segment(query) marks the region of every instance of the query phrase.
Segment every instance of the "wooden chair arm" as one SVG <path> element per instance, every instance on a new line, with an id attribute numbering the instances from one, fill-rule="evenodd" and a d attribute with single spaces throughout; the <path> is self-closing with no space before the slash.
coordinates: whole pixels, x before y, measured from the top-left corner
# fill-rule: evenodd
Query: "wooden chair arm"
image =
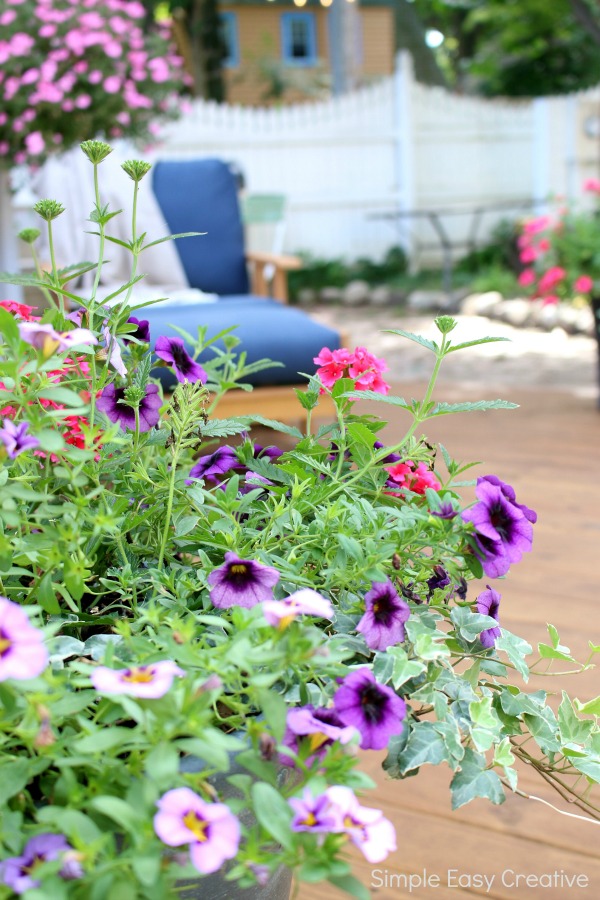
<path id="1" fill-rule="evenodd" d="M 302 267 L 301 259 L 291 256 L 285 256 L 266 252 L 248 251 L 245 258 L 251 264 L 252 272 L 251 278 L 252 292 L 260 296 L 269 296 L 269 287 L 265 273 L 266 266 L 273 267 L 272 288 L 272 294 L 273 298 L 283 303 L 287 303 L 288 299 L 287 276 L 287 271 L 296 270 Z"/>

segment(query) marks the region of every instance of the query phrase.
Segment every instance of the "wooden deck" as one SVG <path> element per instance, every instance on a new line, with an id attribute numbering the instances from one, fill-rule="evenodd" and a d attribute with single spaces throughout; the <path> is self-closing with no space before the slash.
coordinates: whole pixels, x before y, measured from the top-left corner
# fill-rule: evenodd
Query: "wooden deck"
<path id="1" fill-rule="evenodd" d="M 502 623 L 534 644 L 547 639 L 546 622 L 557 626 L 562 640 L 580 659 L 586 656 L 588 636 L 600 645 L 600 414 L 593 399 L 579 399 L 566 393 L 510 390 L 499 395 L 521 404 L 519 410 L 451 415 L 425 425 L 428 438 L 441 441 L 456 459 L 485 462 L 473 472 L 480 475 L 494 473 L 515 487 L 518 499 L 539 511 L 532 551 L 496 587 L 502 592 Z M 479 800 L 453 813 L 450 808 L 448 768 L 424 766 L 416 777 L 401 781 L 389 781 L 379 767 L 385 753 L 363 753 L 363 767 L 379 785 L 363 802 L 383 809 L 397 829 L 398 851 L 376 867 L 356 857 L 355 871 L 378 900 L 417 898 L 466 900 L 478 896 L 506 900 L 552 900 L 568 897 L 600 898 L 600 827 L 557 814 L 540 803 L 512 796 L 500 808 Z M 600 679 L 597 668 L 583 675 L 552 680 L 553 689 L 566 688 L 572 696 L 587 700 L 600 694 Z M 552 873 L 588 877 L 588 887 L 540 886 L 515 885 L 513 872 L 522 876 Z M 469 390 L 449 385 L 437 390 L 437 398 L 449 401 L 498 397 L 498 391 Z M 296 896 L 303 900 L 340 900 L 345 895 L 325 883 L 300 886 Z M 563 801 L 527 770 L 519 783 L 523 789 L 564 807 Z M 438 887 L 431 879 L 426 886 L 405 887 L 405 875 L 423 876 L 424 871 L 441 879 Z M 396 418 L 386 431 L 387 443 L 402 435 L 405 425 L 401 413 L 390 412 Z M 403 384 L 394 391 L 406 397 L 422 397 L 423 385 Z M 490 888 L 467 883 L 468 873 L 495 876 Z M 377 411 L 382 415 L 392 408 L 380 406 Z"/>

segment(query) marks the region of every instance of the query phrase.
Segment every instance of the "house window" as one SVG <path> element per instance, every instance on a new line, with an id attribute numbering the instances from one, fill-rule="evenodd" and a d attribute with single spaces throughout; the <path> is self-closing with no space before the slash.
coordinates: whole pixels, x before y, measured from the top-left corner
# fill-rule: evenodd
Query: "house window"
<path id="1" fill-rule="evenodd" d="M 283 13 L 281 17 L 282 37 L 282 57 L 284 62 L 289 65 L 306 66 L 316 65 L 317 59 L 316 30 L 314 13 Z"/>
<path id="2" fill-rule="evenodd" d="M 225 45 L 227 50 L 227 54 L 223 62 L 224 67 L 234 67 L 239 66 L 239 47 L 238 26 L 236 13 L 232 12 L 222 12 L 220 15 L 222 34 Z"/>

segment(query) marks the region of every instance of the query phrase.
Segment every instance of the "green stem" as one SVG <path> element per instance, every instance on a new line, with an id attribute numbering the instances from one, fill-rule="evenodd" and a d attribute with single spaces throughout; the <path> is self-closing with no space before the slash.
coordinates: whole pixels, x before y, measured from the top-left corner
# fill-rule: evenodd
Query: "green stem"
<path id="1" fill-rule="evenodd" d="M 169 484 L 169 491 L 164 525 L 159 554 L 158 563 L 159 568 L 163 567 L 164 558 L 171 525 L 171 517 L 173 505 L 176 475 L 178 459 L 180 450 L 179 446 L 175 446 L 171 466 L 171 472 Z"/>

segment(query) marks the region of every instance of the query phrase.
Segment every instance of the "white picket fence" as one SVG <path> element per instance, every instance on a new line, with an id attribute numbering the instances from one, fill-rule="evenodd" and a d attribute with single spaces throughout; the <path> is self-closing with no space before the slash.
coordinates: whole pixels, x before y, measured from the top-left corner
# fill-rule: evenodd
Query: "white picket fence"
<path id="1" fill-rule="evenodd" d="M 339 98 L 319 102 L 265 109 L 196 102 L 188 116 L 169 127 L 160 157 L 216 156 L 235 162 L 244 173 L 249 193 L 284 193 L 288 200 L 286 251 L 305 251 L 320 257 L 381 257 L 391 245 L 401 243 L 414 255 L 439 257 L 439 239 L 426 212 L 439 212 L 439 223 L 456 249 L 467 245 L 474 232 L 481 241 L 500 218 L 513 218 L 541 207 L 550 192 L 576 198 L 584 178 L 597 173 L 598 138 L 587 138 L 582 125 L 597 113 L 600 90 L 565 97 L 512 102 L 465 97 L 415 82 L 409 56 L 400 53 L 394 76 Z"/>

